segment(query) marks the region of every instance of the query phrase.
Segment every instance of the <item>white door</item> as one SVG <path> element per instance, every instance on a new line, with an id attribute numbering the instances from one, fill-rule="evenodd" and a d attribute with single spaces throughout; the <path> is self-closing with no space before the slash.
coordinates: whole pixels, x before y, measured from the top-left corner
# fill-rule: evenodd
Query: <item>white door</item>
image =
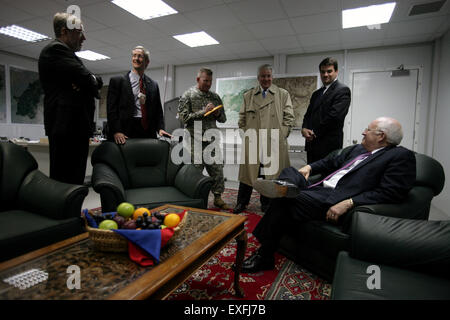
<path id="1" fill-rule="evenodd" d="M 350 139 L 347 139 L 347 145 L 361 142 L 362 138 L 361 134 L 371 121 L 379 117 L 384 116 L 392 117 L 400 121 L 402 125 L 404 136 L 401 145 L 412 150 L 416 150 L 417 146 L 417 142 L 415 138 L 415 131 L 418 126 L 418 112 L 417 108 L 418 104 L 418 86 L 419 68 L 414 69 L 410 69 L 409 75 L 395 76 L 391 76 L 391 70 L 387 71 L 356 71 L 352 73 L 352 96 L 350 130 Z"/>

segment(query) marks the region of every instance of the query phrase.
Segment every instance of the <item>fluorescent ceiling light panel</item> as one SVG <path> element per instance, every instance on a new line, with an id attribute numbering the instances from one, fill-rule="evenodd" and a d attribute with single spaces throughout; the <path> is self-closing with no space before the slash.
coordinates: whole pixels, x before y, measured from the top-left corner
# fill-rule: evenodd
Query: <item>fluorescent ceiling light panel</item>
<path id="1" fill-rule="evenodd" d="M 200 31 L 202 32 L 197 32 L 173 36 L 174 38 L 190 47 L 195 47 L 211 45 L 219 44 L 219 42 L 217 41 L 204 31 Z"/>
<path id="2" fill-rule="evenodd" d="M 396 4 L 394 1 L 389 3 L 385 3 L 383 4 L 344 10 L 342 12 L 342 25 L 343 29 L 356 27 L 363 26 L 367 26 L 380 24 L 389 22 Z"/>
<path id="3" fill-rule="evenodd" d="M 88 60 L 93 61 L 101 60 L 110 59 L 110 57 L 94 52 L 90 50 L 85 50 L 83 51 L 79 51 L 75 53 L 78 57 Z"/>
<path id="4" fill-rule="evenodd" d="M 0 29 L 0 33 L 9 36 L 22 40 L 30 42 L 36 42 L 50 39 L 49 37 L 27 29 L 16 25 L 9 25 L 11 26 L 1 27 Z"/>
<path id="5" fill-rule="evenodd" d="M 111 2 L 118 6 L 143 20 L 147 20 L 150 19 L 164 16 L 179 13 L 164 2 L 160 0 L 114 0 Z"/>

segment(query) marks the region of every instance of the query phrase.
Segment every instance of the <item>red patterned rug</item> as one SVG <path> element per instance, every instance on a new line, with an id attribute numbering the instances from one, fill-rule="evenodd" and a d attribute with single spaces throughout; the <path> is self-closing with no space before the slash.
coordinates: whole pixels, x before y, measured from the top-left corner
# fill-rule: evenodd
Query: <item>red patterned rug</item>
<path id="1" fill-rule="evenodd" d="M 331 293 L 331 284 L 313 274 L 280 254 L 275 254 L 275 269 L 252 274 L 240 274 L 240 284 L 245 294 L 244 300 L 328 300 Z M 234 241 L 223 248 L 220 253 L 212 258 L 167 298 L 171 300 L 234 300 L 239 299 L 234 294 L 233 284 L 234 274 L 230 267 L 235 263 L 236 247 L 236 242 Z M 240 214 L 248 217 L 245 227 L 248 233 L 248 240 L 246 254 L 246 258 L 252 255 L 259 247 L 258 241 L 251 233 L 263 215 L 260 209 L 259 193 L 254 192 L 246 211 Z M 226 189 L 222 197 L 230 207 L 234 207 L 236 203 L 237 190 L 231 189 Z M 213 198 L 210 194 L 208 209 L 218 211 L 232 212 L 232 210 L 219 210 L 213 206 Z M 100 207 L 93 210 L 101 210 Z"/>
<path id="2" fill-rule="evenodd" d="M 275 254 L 275 269 L 252 274 L 241 274 L 240 279 L 241 286 L 245 294 L 244 300 L 326 300 L 330 298 L 331 285 L 288 259 L 280 254 Z M 234 272 L 230 269 L 235 260 L 236 248 L 236 242 L 231 242 L 219 253 L 198 270 L 193 276 L 186 281 L 175 291 L 169 296 L 168 300 L 218 300 L 239 299 L 234 295 L 233 282 Z M 251 233 L 261 218 L 262 214 L 260 210 L 259 194 L 254 192 L 250 203 L 245 212 L 240 214 L 247 216 L 246 229 L 248 233 L 248 241 L 246 253 L 246 257 L 252 255 L 259 246 L 258 241 Z M 223 195 L 223 200 L 231 207 L 235 207 L 237 190 L 226 189 Z M 213 200 L 210 196 L 209 205 L 210 210 L 219 210 L 213 207 Z"/>

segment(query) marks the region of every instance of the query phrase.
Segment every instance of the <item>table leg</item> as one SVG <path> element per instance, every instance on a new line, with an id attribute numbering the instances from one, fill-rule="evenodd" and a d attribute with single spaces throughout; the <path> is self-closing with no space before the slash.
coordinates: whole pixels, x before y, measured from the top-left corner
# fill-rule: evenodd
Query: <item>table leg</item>
<path id="1" fill-rule="evenodd" d="M 234 275 L 234 287 L 236 296 L 243 298 L 244 297 L 244 293 L 239 283 L 240 277 L 240 273 L 244 259 L 247 246 L 247 233 L 244 229 L 236 238 L 237 246 L 236 258 L 235 262 Z"/>

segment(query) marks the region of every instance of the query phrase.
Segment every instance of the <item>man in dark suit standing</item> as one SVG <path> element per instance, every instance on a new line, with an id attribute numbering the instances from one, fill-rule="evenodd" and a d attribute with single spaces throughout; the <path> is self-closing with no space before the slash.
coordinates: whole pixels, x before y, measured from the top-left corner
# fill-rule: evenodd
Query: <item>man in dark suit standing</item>
<path id="1" fill-rule="evenodd" d="M 74 15 L 66 13 L 57 13 L 54 17 L 53 25 L 56 39 L 47 45 L 41 52 L 38 64 L 40 81 L 44 91 L 44 122 L 45 132 L 49 140 L 50 166 L 50 177 L 58 181 L 75 184 L 83 184 L 85 176 L 86 164 L 89 148 L 89 138 L 93 135 L 94 125 L 95 98 L 99 98 L 98 90 L 102 87 L 102 80 L 87 70 L 80 59 L 74 53 L 80 50 L 85 39 L 82 22 Z"/>
<path id="2" fill-rule="evenodd" d="M 324 158 L 329 153 L 334 150 L 342 148 L 343 144 L 343 133 L 344 121 L 348 111 L 351 99 L 350 89 L 345 85 L 337 80 L 338 72 L 338 65 L 337 60 L 328 57 L 319 64 L 319 68 L 323 87 L 313 93 L 306 113 L 303 120 L 302 129 L 302 134 L 306 140 L 305 149 L 307 153 L 307 164 Z"/>
<path id="3" fill-rule="evenodd" d="M 161 136 L 172 136 L 164 131 L 164 123 L 163 112 L 158 84 L 144 73 L 150 62 L 150 54 L 143 46 L 137 46 L 132 51 L 132 70 L 123 76 L 114 77 L 110 79 L 107 98 L 107 106 L 108 136 L 110 140 L 114 140 L 118 144 L 124 144 L 128 138 L 157 138 L 157 133 Z"/>
<path id="4" fill-rule="evenodd" d="M 354 146 L 337 156 L 324 158 L 303 167 L 298 171 L 292 167 L 284 169 L 277 180 L 256 180 L 253 187 L 266 197 L 273 198 L 267 211 L 253 232 L 262 245 L 258 252 L 244 262 L 243 272 L 253 272 L 273 268 L 274 264 L 273 254 L 276 250 L 283 233 L 290 221 L 326 220 L 335 223 L 354 206 L 366 204 L 389 203 L 396 203 L 402 201 L 413 186 L 416 176 L 416 165 L 414 153 L 408 149 L 398 146 L 403 136 L 400 123 L 396 119 L 382 117 L 372 121 L 364 131 L 362 143 Z M 307 180 L 311 173 L 315 174 L 320 173 L 328 176 L 323 180 L 311 185 Z"/>

